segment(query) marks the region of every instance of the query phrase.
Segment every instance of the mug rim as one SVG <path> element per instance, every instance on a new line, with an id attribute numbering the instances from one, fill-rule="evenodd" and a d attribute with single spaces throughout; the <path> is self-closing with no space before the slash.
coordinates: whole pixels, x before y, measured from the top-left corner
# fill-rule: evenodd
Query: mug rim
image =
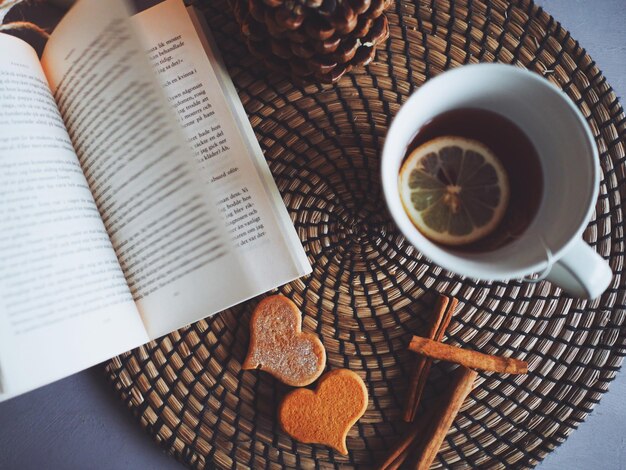
<path id="1" fill-rule="evenodd" d="M 579 108 L 575 104 L 562 90 L 540 75 L 527 69 L 508 64 L 496 63 L 476 63 L 478 64 L 463 65 L 443 72 L 427 81 L 403 103 L 388 129 L 381 159 L 381 171 L 382 187 L 386 205 L 396 226 L 403 234 L 409 243 L 423 255 L 445 269 L 463 276 L 493 281 L 516 279 L 544 270 L 548 267 L 548 259 L 520 268 L 513 269 L 501 275 L 468 265 L 464 266 L 452 265 L 449 259 L 468 261 L 464 258 L 442 248 L 444 255 L 424 249 L 424 242 L 435 244 L 423 235 L 413 224 L 400 204 L 392 203 L 401 201 L 397 184 L 397 175 L 391 179 L 388 174 L 390 165 L 387 163 L 396 156 L 390 153 L 389 138 L 400 124 L 412 103 L 416 102 L 434 83 L 444 76 L 464 74 L 479 68 L 483 70 L 491 69 L 492 73 L 510 73 L 517 74 L 525 79 L 532 80 L 552 93 L 565 103 L 575 117 L 583 132 L 587 146 L 586 150 L 591 159 L 593 185 L 587 201 L 587 209 L 576 229 L 560 247 L 551 253 L 553 259 L 557 260 L 581 237 L 591 218 L 599 192 L 600 176 L 599 152 L 591 129 Z M 408 224 L 401 218 L 403 215 L 408 220 Z M 387 184 L 391 180 L 396 184 Z"/>

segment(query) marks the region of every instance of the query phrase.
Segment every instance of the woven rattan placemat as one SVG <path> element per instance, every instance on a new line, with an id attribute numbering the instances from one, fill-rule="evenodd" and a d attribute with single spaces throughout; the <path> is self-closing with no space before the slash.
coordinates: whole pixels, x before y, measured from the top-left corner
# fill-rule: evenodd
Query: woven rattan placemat
<path id="1" fill-rule="evenodd" d="M 454 295 L 461 301 L 446 341 L 490 353 L 510 355 L 529 361 L 531 373 L 519 377 L 482 374 L 449 433 L 436 461 L 437 467 L 524 468 L 535 466 L 583 421 L 616 375 L 626 350 L 623 210 L 626 149 L 626 120 L 618 100 L 591 58 L 553 18 L 529 1 L 477 0 L 397 0 L 388 13 L 392 36 L 371 66 L 344 76 L 336 87 L 297 86 L 271 73 L 247 52 L 225 0 L 206 0 L 202 7 L 220 46 L 273 173 L 314 269 L 313 274 L 278 289 L 302 307 L 304 330 L 317 332 L 327 348 L 329 369 L 347 367 L 359 373 L 369 386 L 370 402 L 366 414 L 349 432 L 349 457 L 343 457 L 323 447 L 299 444 L 280 431 L 276 418 L 277 403 L 289 389 L 262 372 L 240 371 L 248 341 L 248 322 L 254 300 L 169 335 L 110 361 L 106 371 L 120 396 L 155 440 L 190 467 L 314 467 L 370 466 L 379 461 L 404 430 L 400 415 L 406 393 L 409 358 L 405 348 L 412 333 L 422 331 L 438 291 Z M 584 236 L 609 263 L 616 274 L 608 291 L 596 301 L 574 300 L 548 283 L 488 283 L 458 278 L 430 263 L 405 241 L 393 225 L 384 205 L 379 179 L 379 158 L 389 122 L 409 95 L 429 78 L 449 68 L 479 61 L 500 61 L 530 68 L 564 89 L 586 116 L 600 149 L 603 177 L 596 213 Z M 445 365 L 436 366 L 425 397 L 426 406 L 446 381 Z"/>

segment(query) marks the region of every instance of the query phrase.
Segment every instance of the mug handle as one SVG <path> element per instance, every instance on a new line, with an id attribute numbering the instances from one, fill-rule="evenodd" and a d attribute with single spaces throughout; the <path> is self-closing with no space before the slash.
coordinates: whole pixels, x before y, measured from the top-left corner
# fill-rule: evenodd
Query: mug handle
<path id="1" fill-rule="evenodd" d="M 600 296 L 610 284 L 613 274 L 609 265 L 597 252 L 581 239 L 577 239 L 566 251 L 563 256 L 557 260 L 545 278 L 550 281 L 568 293 L 575 297 L 589 299 L 594 299 Z"/>

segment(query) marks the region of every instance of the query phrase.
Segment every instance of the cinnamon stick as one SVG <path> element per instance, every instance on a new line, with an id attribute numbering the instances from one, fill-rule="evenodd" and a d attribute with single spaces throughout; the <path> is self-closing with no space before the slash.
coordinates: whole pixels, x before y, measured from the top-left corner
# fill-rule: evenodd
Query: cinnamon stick
<path id="1" fill-rule="evenodd" d="M 396 445 L 391 451 L 388 457 L 379 468 L 379 470 L 397 470 L 404 462 L 414 446 L 414 444 L 425 429 L 429 421 L 428 419 L 422 419 L 417 424 L 412 426 L 405 437 L 400 441 Z"/>
<path id="2" fill-rule="evenodd" d="M 429 375 L 432 364 L 432 359 L 423 357 L 423 366 L 421 372 L 421 379 L 418 384 L 417 393 L 413 405 L 413 410 L 412 414 L 414 417 L 417 412 Z M 446 310 L 443 318 L 433 338 L 436 341 L 442 341 L 458 304 L 458 300 L 455 298 L 451 298 Z"/>
<path id="3" fill-rule="evenodd" d="M 458 304 L 458 299 L 454 298 L 449 298 L 449 302 L 442 320 L 439 325 L 433 338 L 434 340 L 438 341 L 442 340 L 449 325 L 452 317 L 455 311 Z"/>
<path id="4" fill-rule="evenodd" d="M 403 419 L 407 422 L 411 422 L 414 420 L 432 364 L 432 360 L 425 358 L 419 358 L 415 364 L 411 376 L 407 398 L 403 414 Z M 437 302 L 434 314 L 427 332 L 427 337 L 439 342 L 443 337 L 458 303 L 456 298 L 451 299 L 446 296 L 440 295 Z"/>
<path id="5" fill-rule="evenodd" d="M 429 358 L 455 363 L 470 368 L 500 373 L 515 374 L 524 374 L 528 372 L 528 366 L 525 361 L 504 357 L 484 354 L 476 351 L 459 348 L 425 338 L 414 336 L 409 345 L 409 350 Z"/>
<path id="6" fill-rule="evenodd" d="M 445 431 L 439 431 L 444 434 L 439 443 L 440 446 L 445 436 L 466 396 L 472 390 L 474 381 L 477 376 L 476 372 L 461 366 L 455 372 L 448 391 L 444 395 L 441 400 L 435 403 L 409 430 L 406 436 L 396 444 L 385 461 L 378 470 L 397 470 L 405 461 L 409 455 L 417 453 L 421 454 L 426 451 L 432 453 L 431 447 L 436 444 L 434 433 L 442 420 L 450 420 L 449 414 L 454 411 L 455 402 L 461 401 Z M 431 459 L 435 459 L 439 446 L 438 446 Z M 463 398 L 459 398 L 459 392 Z"/>
<path id="7" fill-rule="evenodd" d="M 428 470 L 435 458 L 447 433 L 455 419 L 463 403 L 473 388 L 474 382 L 478 374 L 475 370 L 462 366 L 455 371 L 450 390 L 443 399 L 438 407 L 438 411 L 434 415 L 425 433 L 420 439 L 420 443 L 417 450 L 417 459 L 413 466 L 417 470 Z"/>
<path id="8" fill-rule="evenodd" d="M 379 466 L 379 470 L 396 470 L 400 467 L 415 448 L 421 437 L 425 432 L 430 423 L 434 417 L 434 413 L 438 411 L 438 406 L 432 406 L 420 418 L 420 419 L 411 425 L 408 430 L 406 435 L 392 448 L 390 453 L 384 463 Z"/>

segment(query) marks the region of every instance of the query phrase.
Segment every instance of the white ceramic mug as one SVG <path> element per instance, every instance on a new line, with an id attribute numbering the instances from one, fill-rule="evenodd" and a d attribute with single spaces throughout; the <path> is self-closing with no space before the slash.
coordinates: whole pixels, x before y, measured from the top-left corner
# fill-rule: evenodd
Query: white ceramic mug
<path id="1" fill-rule="evenodd" d="M 407 239 L 426 256 L 444 268 L 464 276 L 487 280 L 506 280 L 527 277 L 534 273 L 541 273 L 549 280 L 575 297 L 596 298 L 608 287 L 612 277 L 610 266 L 582 240 L 582 234 L 593 212 L 599 188 L 600 174 L 598 151 L 587 123 L 572 101 L 560 90 L 535 73 L 509 65 L 497 64 L 478 64 L 460 67 L 444 73 L 426 83 L 407 100 L 394 119 L 387 135 L 382 158 L 382 182 L 387 205 L 396 223 Z M 423 125 L 439 114 L 458 108 L 479 108 L 496 112 L 514 122 L 530 138 L 539 155 L 544 179 L 543 196 L 536 216 L 523 234 L 517 239 L 493 251 L 474 253 L 456 251 L 434 243 L 421 234 L 411 222 L 401 203 L 398 187 L 399 170 L 409 144 Z"/>

